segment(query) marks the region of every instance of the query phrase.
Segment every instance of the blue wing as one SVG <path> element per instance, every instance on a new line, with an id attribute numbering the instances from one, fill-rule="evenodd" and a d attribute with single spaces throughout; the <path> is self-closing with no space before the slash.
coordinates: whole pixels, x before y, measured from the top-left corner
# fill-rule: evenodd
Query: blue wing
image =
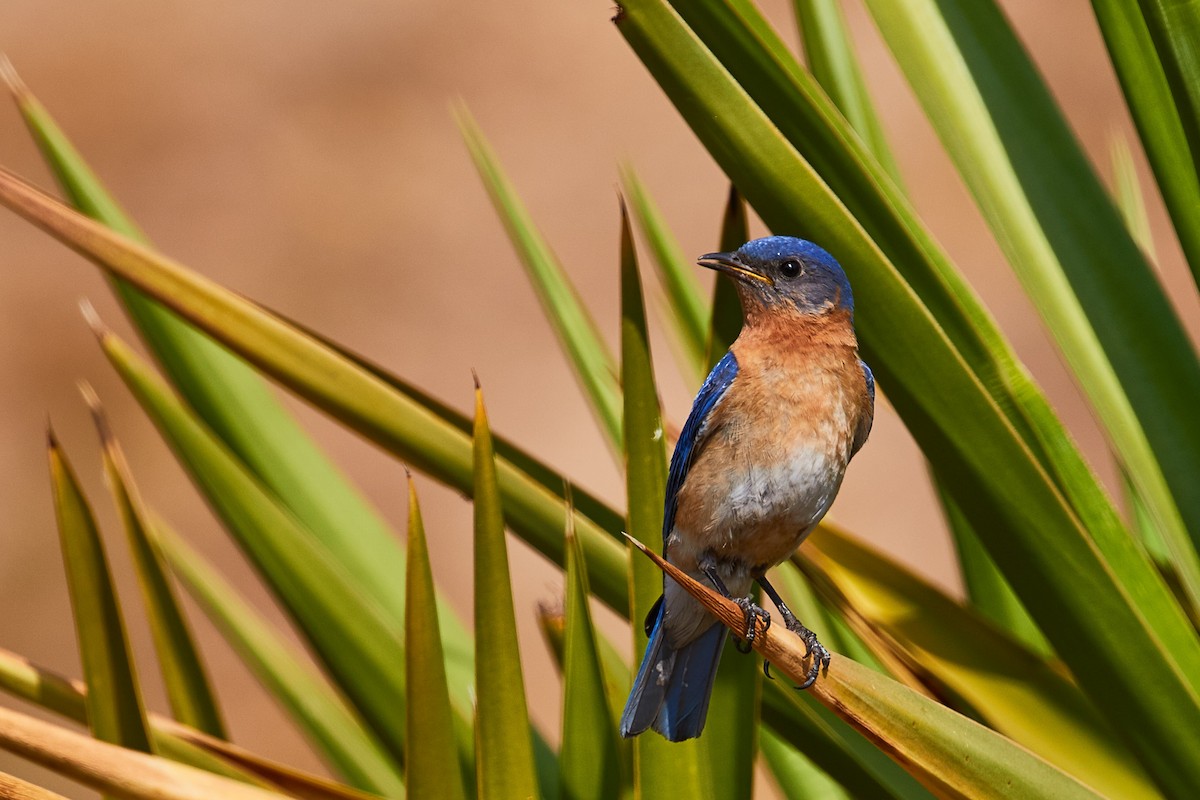
<path id="1" fill-rule="evenodd" d="M 860 359 L 859 364 L 863 372 L 866 384 L 866 396 L 864 413 L 855 432 L 851 448 L 851 458 L 865 443 L 872 428 L 875 402 L 875 382 L 872 370 Z"/>
<path id="2" fill-rule="evenodd" d="M 738 374 L 738 364 L 733 352 L 729 350 L 712 370 L 697 394 L 688 418 L 682 430 L 671 459 L 665 496 L 664 541 L 672 529 L 677 508 L 678 493 L 685 480 L 694 456 L 701 445 L 709 415 L 718 404 Z"/>

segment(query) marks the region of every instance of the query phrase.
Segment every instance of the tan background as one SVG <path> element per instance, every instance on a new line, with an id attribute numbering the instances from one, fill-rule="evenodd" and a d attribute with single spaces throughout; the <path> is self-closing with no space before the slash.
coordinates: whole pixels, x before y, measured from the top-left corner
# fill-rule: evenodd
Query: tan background
<path id="1" fill-rule="evenodd" d="M 195 268 L 328 334 L 467 410 L 472 366 L 481 373 L 495 427 L 618 504 L 622 484 L 459 141 L 448 107 L 458 97 L 470 106 L 609 337 L 615 342 L 617 312 L 615 187 L 618 162 L 626 158 L 639 169 L 689 253 L 711 250 L 726 188 L 719 174 L 610 24 L 610 3 L 507 0 L 503 3 L 57 2 L 9 0 L 0 14 L 1 45 L 111 188 L 163 250 Z M 13 216 L 0 211 L 0 630 L 0 644 L 66 674 L 80 673 L 44 469 L 44 424 L 49 414 L 83 478 L 108 537 L 151 707 L 165 709 L 123 543 L 100 480 L 96 442 L 74 384 L 82 376 L 93 382 L 108 405 L 146 496 L 267 609 L 270 603 L 100 355 L 76 308 L 84 295 L 124 334 L 129 331 L 94 268 Z M 940 239 L 981 292 L 1107 481 L 1113 472 L 1093 422 L 864 13 L 852 2 L 851 21 L 914 199 Z M 947 540 L 912 441 L 884 403 L 871 442 L 854 464 L 832 516 L 945 586 L 958 590 Z M 1107 175 L 1107 137 L 1129 127 L 1087 3 L 1004 2 L 1092 156 Z M 197 617 L 197 627 L 237 741 L 265 754 L 318 770 L 319 764 L 207 623 Z M 548 659 L 533 625 L 534 604 L 558 596 L 560 577 L 539 558 L 515 544 L 516 598 L 534 717 L 554 739 L 560 707 Z M 469 507 L 450 493 L 421 479 L 437 577 L 469 618 Z M 303 408 L 304 422 L 399 528 L 405 512 L 398 464 Z M 15 113 L 0 107 L 0 163 L 46 186 L 51 183 Z M 1192 288 L 1155 203 L 1153 210 L 1166 280 L 1195 333 L 1199 316 Z M 657 358 L 665 401 L 680 422 L 693 391 L 672 367 L 666 342 L 658 340 Z M 41 781 L 43 771 L 0 754 L 0 768 Z M 786 3 L 768 7 L 789 41 L 796 41 Z M 47 777 L 74 797 L 84 790 Z"/>

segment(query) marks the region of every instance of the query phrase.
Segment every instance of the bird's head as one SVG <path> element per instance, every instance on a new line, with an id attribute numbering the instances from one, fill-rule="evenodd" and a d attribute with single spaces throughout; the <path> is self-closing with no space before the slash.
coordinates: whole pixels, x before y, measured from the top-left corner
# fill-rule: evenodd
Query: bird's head
<path id="1" fill-rule="evenodd" d="M 763 314 L 788 314 L 821 315 L 834 310 L 842 310 L 853 314 L 854 303 L 851 288 L 845 273 L 835 259 L 825 250 L 809 241 L 789 236 L 773 236 L 752 240 L 733 252 L 706 254 L 697 261 L 701 265 L 724 273 L 734 278 L 747 318 Z"/>

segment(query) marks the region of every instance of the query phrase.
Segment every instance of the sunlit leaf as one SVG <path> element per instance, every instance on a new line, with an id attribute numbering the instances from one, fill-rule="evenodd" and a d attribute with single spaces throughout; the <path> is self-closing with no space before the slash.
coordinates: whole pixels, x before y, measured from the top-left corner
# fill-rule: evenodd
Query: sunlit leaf
<path id="1" fill-rule="evenodd" d="M 481 391 L 477 384 L 475 393 L 474 590 L 476 645 L 476 683 L 478 698 L 476 721 L 476 756 L 478 792 L 482 800 L 535 797 L 538 791 L 513 604 L 501 496 L 496 481 L 496 471 L 491 436 Z"/>
<path id="2" fill-rule="evenodd" d="M 567 546 L 563 715 L 561 754 L 561 797 L 565 800 L 597 800 L 620 797 L 622 782 L 622 766 L 620 762 L 615 720 L 611 712 L 605 692 L 605 681 L 588 602 L 589 595 L 583 555 L 573 532 L 567 531 Z"/>
<path id="3" fill-rule="evenodd" d="M 175 574 L 254 675 L 273 696 L 317 750 L 340 775 L 354 785 L 392 798 L 404 795 L 404 784 L 395 760 L 363 722 L 294 645 L 285 639 L 199 554 L 158 517 L 151 528 L 152 542 Z"/>
<path id="4" fill-rule="evenodd" d="M 279 800 L 287 795 L 258 788 L 156 756 L 106 743 L 0 706 L 0 748 L 20 756 L 110 795 L 135 800 L 196 800 L 201 797 L 219 797 L 225 800 Z"/>
<path id="5" fill-rule="evenodd" d="M 145 509 L 123 453 L 114 435 L 98 398 L 90 385 L 81 383 L 81 390 L 90 409 L 101 440 L 106 478 L 124 526 L 137 571 L 145 608 L 169 701 L 177 720 L 219 738 L 227 738 L 203 661 L 197 648 L 173 587 L 168 581 L 147 534 L 148 523 Z"/>
<path id="6" fill-rule="evenodd" d="M 1095 792 L 1001 735 L 837 653 L 810 690 L 817 699 L 876 742 L 937 795 L 978 798 L 1099 798 Z M 797 681 L 806 676 L 809 666 L 804 643 L 791 632 L 761 627 L 752 644 L 783 675 Z M 646 548 L 638 547 L 731 630 L 742 630 L 746 616 L 737 604 L 711 591 Z"/>
<path id="7" fill-rule="evenodd" d="M 145 752 L 151 751 L 144 708 L 118 600 L 101 539 L 91 511 L 74 474 L 51 429 L 49 433 L 48 452 L 54 504 L 84 677 L 89 689 L 87 700 L 87 719 L 92 732 L 98 739 Z"/>
<path id="8" fill-rule="evenodd" d="M 409 701 L 406 706 L 406 789 L 413 798 L 434 797 L 450 800 L 465 800 L 467 793 L 462 772 L 454 755 L 458 750 L 440 637 L 438 633 L 438 610 L 426 539 L 415 487 L 410 476 L 408 483 L 409 508 L 406 586 L 405 667 Z"/>

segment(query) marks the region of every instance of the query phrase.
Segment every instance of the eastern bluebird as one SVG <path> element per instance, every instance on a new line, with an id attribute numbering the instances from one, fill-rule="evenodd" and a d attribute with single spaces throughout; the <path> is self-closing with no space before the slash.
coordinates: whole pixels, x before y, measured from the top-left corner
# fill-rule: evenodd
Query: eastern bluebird
<path id="1" fill-rule="evenodd" d="M 777 607 L 788 629 L 801 636 L 814 659 L 804 688 L 812 683 L 831 657 L 812 632 L 803 626 L 764 577 L 767 570 L 789 557 L 827 512 L 839 490 L 847 464 L 868 438 L 874 414 L 874 378 L 869 368 L 859 359 L 853 321 L 853 296 L 845 273 L 829 253 L 809 241 L 777 235 L 748 242 L 735 252 L 704 255 L 698 263 L 734 278 L 745 317 L 739 337 L 705 380 L 682 430 L 671 461 L 665 498 L 664 545 L 666 560 L 740 604 L 746 612 L 748 637 L 753 637 L 755 617 L 769 623 L 769 615 L 748 598 L 752 579 L 760 584 Z M 675 582 L 664 577 L 664 593 L 645 620 L 650 639 L 621 721 L 622 736 L 633 736 L 651 727 L 673 742 L 695 737 L 702 731 L 726 630 Z"/>

